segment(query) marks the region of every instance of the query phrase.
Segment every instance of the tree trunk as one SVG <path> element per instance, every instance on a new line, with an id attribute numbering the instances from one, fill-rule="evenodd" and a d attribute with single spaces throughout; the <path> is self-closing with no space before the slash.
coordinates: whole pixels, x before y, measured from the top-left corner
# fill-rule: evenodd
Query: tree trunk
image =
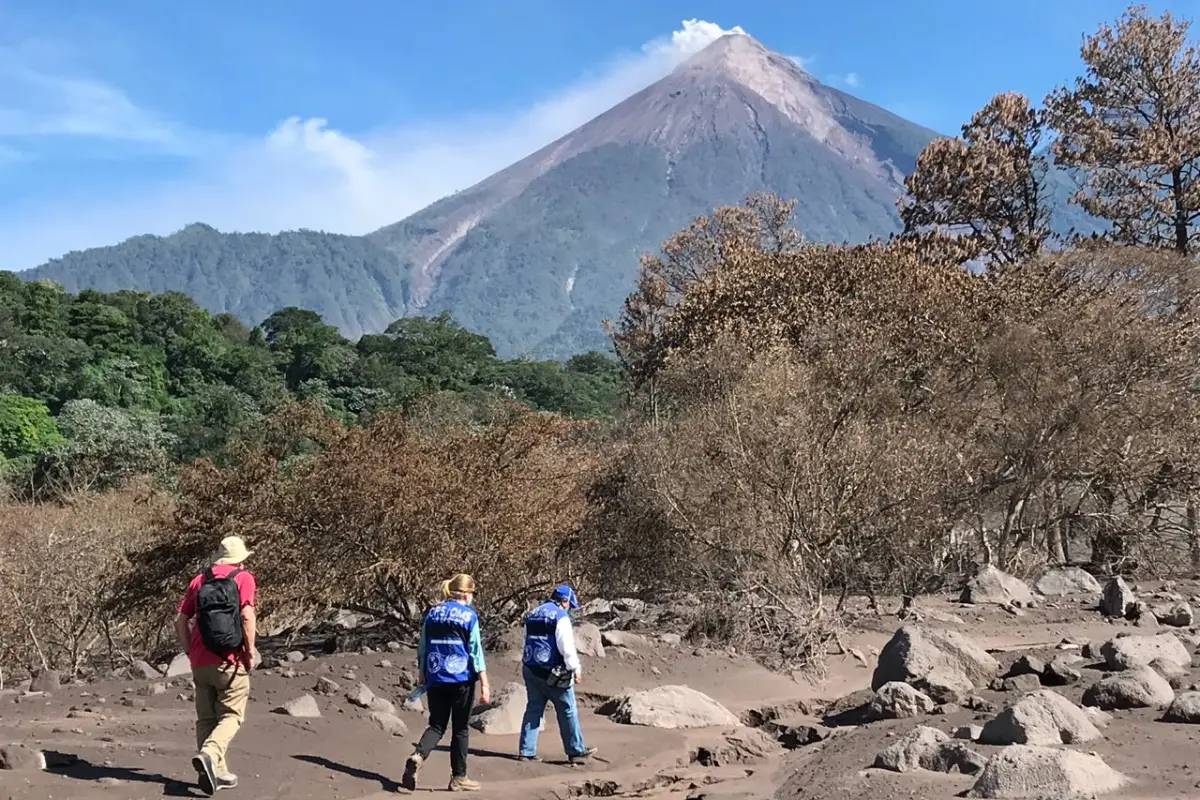
<path id="1" fill-rule="evenodd" d="M 1200 576 L 1200 530 L 1198 530 L 1196 506 L 1194 500 L 1189 499 L 1186 504 L 1186 523 L 1189 537 L 1191 569 L 1193 577 Z"/>
<path id="2" fill-rule="evenodd" d="M 1175 249 L 1183 255 L 1187 255 L 1189 251 L 1188 210 L 1184 197 L 1182 169 L 1176 166 L 1172 171 L 1172 183 L 1174 206 Z"/>

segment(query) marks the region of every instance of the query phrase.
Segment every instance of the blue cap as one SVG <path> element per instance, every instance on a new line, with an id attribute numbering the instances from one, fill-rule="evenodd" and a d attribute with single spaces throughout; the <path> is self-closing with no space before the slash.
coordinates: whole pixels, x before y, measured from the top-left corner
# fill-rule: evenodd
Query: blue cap
<path id="1" fill-rule="evenodd" d="M 578 601 L 577 596 L 573 588 L 567 584 L 562 584 L 554 588 L 552 594 L 552 598 L 559 601 L 563 600 L 567 600 L 572 609 L 577 609 L 580 607 Z"/>

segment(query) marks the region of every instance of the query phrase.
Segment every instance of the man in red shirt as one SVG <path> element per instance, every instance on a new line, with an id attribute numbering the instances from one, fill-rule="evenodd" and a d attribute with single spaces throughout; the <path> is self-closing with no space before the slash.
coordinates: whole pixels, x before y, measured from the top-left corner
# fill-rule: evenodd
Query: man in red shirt
<path id="1" fill-rule="evenodd" d="M 259 661 L 256 648 L 255 578 L 241 566 L 251 554 L 241 537 L 231 536 L 222 540 L 220 549 L 211 566 L 192 579 L 179 604 L 175 621 L 176 638 L 180 649 L 188 654 L 195 685 L 196 737 L 198 751 L 192 762 L 198 774 L 200 787 L 206 794 L 237 786 L 237 776 L 227 770 L 226 753 L 231 741 L 244 720 L 250 689 L 250 671 Z"/>

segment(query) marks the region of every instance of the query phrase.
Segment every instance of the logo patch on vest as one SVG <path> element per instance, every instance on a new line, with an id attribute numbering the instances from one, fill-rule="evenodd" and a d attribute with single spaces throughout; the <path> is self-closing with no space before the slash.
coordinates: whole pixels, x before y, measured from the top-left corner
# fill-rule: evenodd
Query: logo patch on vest
<path id="1" fill-rule="evenodd" d="M 468 665 L 468 657 L 458 654 L 452 654 L 445 657 L 444 667 L 446 672 L 451 675 L 458 675 L 466 672 Z"/>
<path id="2" fill-rule="evenodd" d="M 544 642 L 536 642 L 531 645 L 533 661 L 540 664 L 547 664 L 551 662 L 553 658 L 553 652 L 550 646 Z"/>
<path id="3" fill-rule="evenodd" d="M 436 652 L 430 652 L 427 656 L 427 673 L 431 675 L 440 674 L 443 664 L 443 659 L 441 654 Z"/>

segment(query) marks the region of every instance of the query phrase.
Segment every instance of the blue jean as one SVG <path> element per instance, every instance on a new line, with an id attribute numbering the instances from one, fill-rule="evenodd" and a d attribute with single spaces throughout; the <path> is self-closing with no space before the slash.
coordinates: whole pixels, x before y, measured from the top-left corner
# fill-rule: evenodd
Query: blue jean
<path id="1" fill-rule="evenodd" d="M 552 687 L 526 667 L 522 671 L 528 698 L 519 741 L 519 754 L 523 756 L 536 756 L 539 731 L 547 701 L 554 705 L 564 750 L 569 757 L 583 754 L 585 747 L 579 722 L 574 686 L 563 688 Z"/>

